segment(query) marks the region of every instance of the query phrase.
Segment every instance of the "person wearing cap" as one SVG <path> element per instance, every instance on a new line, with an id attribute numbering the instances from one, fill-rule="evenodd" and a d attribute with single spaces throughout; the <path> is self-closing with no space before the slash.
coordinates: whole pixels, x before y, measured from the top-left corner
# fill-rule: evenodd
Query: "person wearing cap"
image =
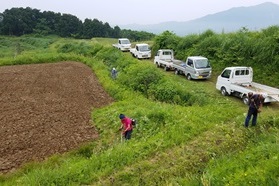
<path id="1" fill-rule="evenodd" d="M 127 140 L 131 139 L 131 135 L 133 130 L 132 121 L 131 119 L 127 117 L 123 114 L 120 114 L 119 117 L 121 121 L 121 125 L 120 130 L 122 130 L 122 134 L 126 140 Z"/>
<path id="2" fill-rule="evenodd" d="M 117 75 L 117 71 L 116 68 L 112 68 L 112 69 L 111 73 L 112 79 L 116 79 Z"/>
<path id="3" fill-rule="evenodd" d="M 259 112 L 260 114 L 261 110 L 261 109 L 264 102 L 265 96 L 262 94 L 254 94 L 251 92 L 248 93 L 249 103 L 249 107 L 247 115 L 245 121 L 244 126 L 247 127 L 249 126 L 249 123 L 252 116 L 253 116 L 252 121 L 252 126 L 255 126 L 257 122 L 257 117 Z"/>

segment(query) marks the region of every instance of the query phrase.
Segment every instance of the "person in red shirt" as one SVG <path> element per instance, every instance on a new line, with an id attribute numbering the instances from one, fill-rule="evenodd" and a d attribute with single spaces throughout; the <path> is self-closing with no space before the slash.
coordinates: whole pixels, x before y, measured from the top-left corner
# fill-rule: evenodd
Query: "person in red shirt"
<path id="1" fill-rule="evenodd" d="M 120 130 L 124 131 L 122 133 L 125 139 L 126 140 L 127 140 L 131 139 L 131 135 L 133 130 L 132 121 L 131 119 L 127 117 L 123 114 L 120 114 L 119 117 L 121 121 L 121 126 Z"/>

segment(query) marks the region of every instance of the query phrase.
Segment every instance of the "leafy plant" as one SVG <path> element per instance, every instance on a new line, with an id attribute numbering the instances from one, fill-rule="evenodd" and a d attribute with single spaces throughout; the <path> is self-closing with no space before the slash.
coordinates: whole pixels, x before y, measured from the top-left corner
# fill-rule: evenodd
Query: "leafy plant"
<path id="1" fill-rule="evenodd" d="M 138 64 L 132 65 L 122 70 L 126 73 L 121 74 L 119 78 L 122 84 L 132 88 L 134 91 L 138 91 L 142 93 L 148 98 L 149 96 L 149 90 L 151 86 L 156 84 L 161 80 L 162 76 L 161 74 L 153 65 L 149 64 L 142 64 Z"/>

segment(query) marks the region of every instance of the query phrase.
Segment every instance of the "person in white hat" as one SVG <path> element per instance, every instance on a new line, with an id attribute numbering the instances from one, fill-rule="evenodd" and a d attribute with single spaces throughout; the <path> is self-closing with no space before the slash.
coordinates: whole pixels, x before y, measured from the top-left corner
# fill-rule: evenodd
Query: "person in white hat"
<path id="1" fill-rule="evenodd" d="M 112 68 L 111 75 L 113 79 L 116 79 L 117 75 L 117 70 L 114 68 Z"/>

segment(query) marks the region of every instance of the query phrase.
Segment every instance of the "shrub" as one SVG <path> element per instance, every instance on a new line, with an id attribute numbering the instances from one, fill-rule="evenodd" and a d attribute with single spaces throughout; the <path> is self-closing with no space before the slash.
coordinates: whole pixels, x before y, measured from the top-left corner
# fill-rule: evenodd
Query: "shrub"
<path id="1" fill-rule="evenodd" d="M 132 65 L 126 69 L 124 69 L 124 74 L 121 74 L 120 78 L 121 83 L 127 86 L 132 88 L 134 91 L 138 91 L 144 94 L 144 96 L 148 98 L 149 97 L 148 92 L 152 85 L 156 85 L 161 79 L 162 78 L 162 74 L 152 65 L 149 66 L 145 64 L 137 63 L 139 64 Z"/>
<path id="2" fill-rule="evenodd" d="M 189 92 L 184 91 L 175 84 L 174 84 L 170 81 L 160 81 L 162 82 L 155 85 L 153 85 L 149 92 L 149 95 L 153 95 L 152 96 L 155 100 L 168 103 L 172 103 L 182 105 L 187 105 L 187 103 L 188 101 L 191 96 Z"/>

